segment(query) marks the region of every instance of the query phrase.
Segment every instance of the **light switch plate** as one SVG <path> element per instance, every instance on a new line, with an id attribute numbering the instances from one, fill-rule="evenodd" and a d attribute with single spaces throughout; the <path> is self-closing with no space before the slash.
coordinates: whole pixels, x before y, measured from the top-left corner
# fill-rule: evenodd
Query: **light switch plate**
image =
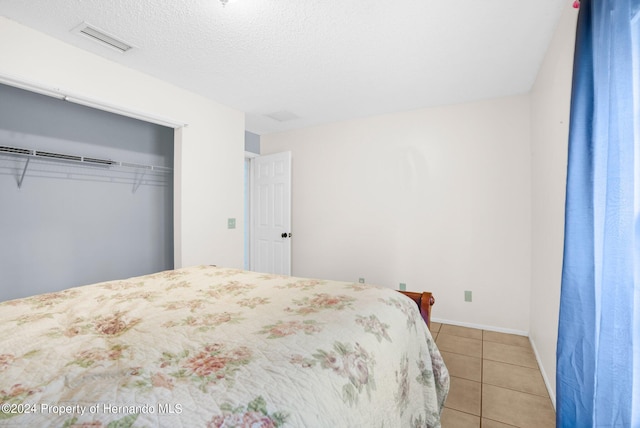
<path id="1" fill-rule="evenodd" d="M 234 218 L 228 218 L 228 229 L 235 229 L 236 227 L 236 219 Z"/>
<path id="2" fill-rule="evenodd" d="M 465 302 L 472 302 L 472 291 L 466 291 L 464 292 Z"/>

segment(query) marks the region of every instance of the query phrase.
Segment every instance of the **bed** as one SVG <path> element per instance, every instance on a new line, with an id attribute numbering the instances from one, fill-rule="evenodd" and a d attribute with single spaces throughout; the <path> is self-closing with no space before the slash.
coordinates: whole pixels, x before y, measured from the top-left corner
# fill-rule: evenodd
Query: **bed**
<path id="1" fill-rule="evenodd" d="M 449 375 L 415 300 L 390 289 L 362 284 L 271 275 L 211 266 L 198 266 L 102 283 L 0 303 L 0 426 L 115 427 L 159 426 L 178 427 L 440 427 L 440 416 L 449 388 Z"/>

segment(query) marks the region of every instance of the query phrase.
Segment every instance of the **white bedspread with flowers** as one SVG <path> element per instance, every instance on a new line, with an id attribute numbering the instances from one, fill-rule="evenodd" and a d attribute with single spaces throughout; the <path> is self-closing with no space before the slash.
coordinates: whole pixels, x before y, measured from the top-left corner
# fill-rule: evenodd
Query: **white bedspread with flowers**
<path id="1" fill-rule="evenodd" d="M 449 387 L 449 375 L 438 350 L 413 301 L 390 289 L 352 283 L 277 276 L 209 266 L 198 266 L 116 281 L 107 282 L 0 303 L 0 426 L 117 427 L 159 426 L 177 427 L 437 427 Z"/>

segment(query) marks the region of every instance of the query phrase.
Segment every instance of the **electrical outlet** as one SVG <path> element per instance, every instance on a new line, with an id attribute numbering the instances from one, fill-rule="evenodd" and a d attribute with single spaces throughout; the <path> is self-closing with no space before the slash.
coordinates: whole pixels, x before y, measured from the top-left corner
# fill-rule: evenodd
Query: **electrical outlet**
<path id="1" fill-rule="evenodd" d="M 404 283 L 400 283 L 399 286 L 399 290 L 402 291 L 406 291 L 406 284 Z"/>
<path id="2" fill-rule="evenodd" d="M 365 279 L 361 277 L 362 278 L 359 278 L 358 282 L 361 283 L 365 283 Z"/>
<path id="3" fill-rule="evenodd" d="M 472 302 L 472 291 L 466 291 L 465 290 L 464 295 L 465 302 Z"/>
<path id="4" fill-rule="evenodd" d="M 235 229 L 236 227 L 236 219 L 234 218 L 228 218 L 228 229 Z"/>

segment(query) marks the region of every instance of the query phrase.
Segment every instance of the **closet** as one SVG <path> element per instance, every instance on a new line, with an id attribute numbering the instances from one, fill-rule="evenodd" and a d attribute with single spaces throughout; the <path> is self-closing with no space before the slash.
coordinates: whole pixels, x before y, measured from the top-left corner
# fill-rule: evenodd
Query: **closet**
<path id="1" fill-rule="evenodd" d="M 9 86 L 0 84 L 0 301 L 97 282 L 139 275 L 173 268 L 173 173 L 174 129 L 72 103 Z"/>

